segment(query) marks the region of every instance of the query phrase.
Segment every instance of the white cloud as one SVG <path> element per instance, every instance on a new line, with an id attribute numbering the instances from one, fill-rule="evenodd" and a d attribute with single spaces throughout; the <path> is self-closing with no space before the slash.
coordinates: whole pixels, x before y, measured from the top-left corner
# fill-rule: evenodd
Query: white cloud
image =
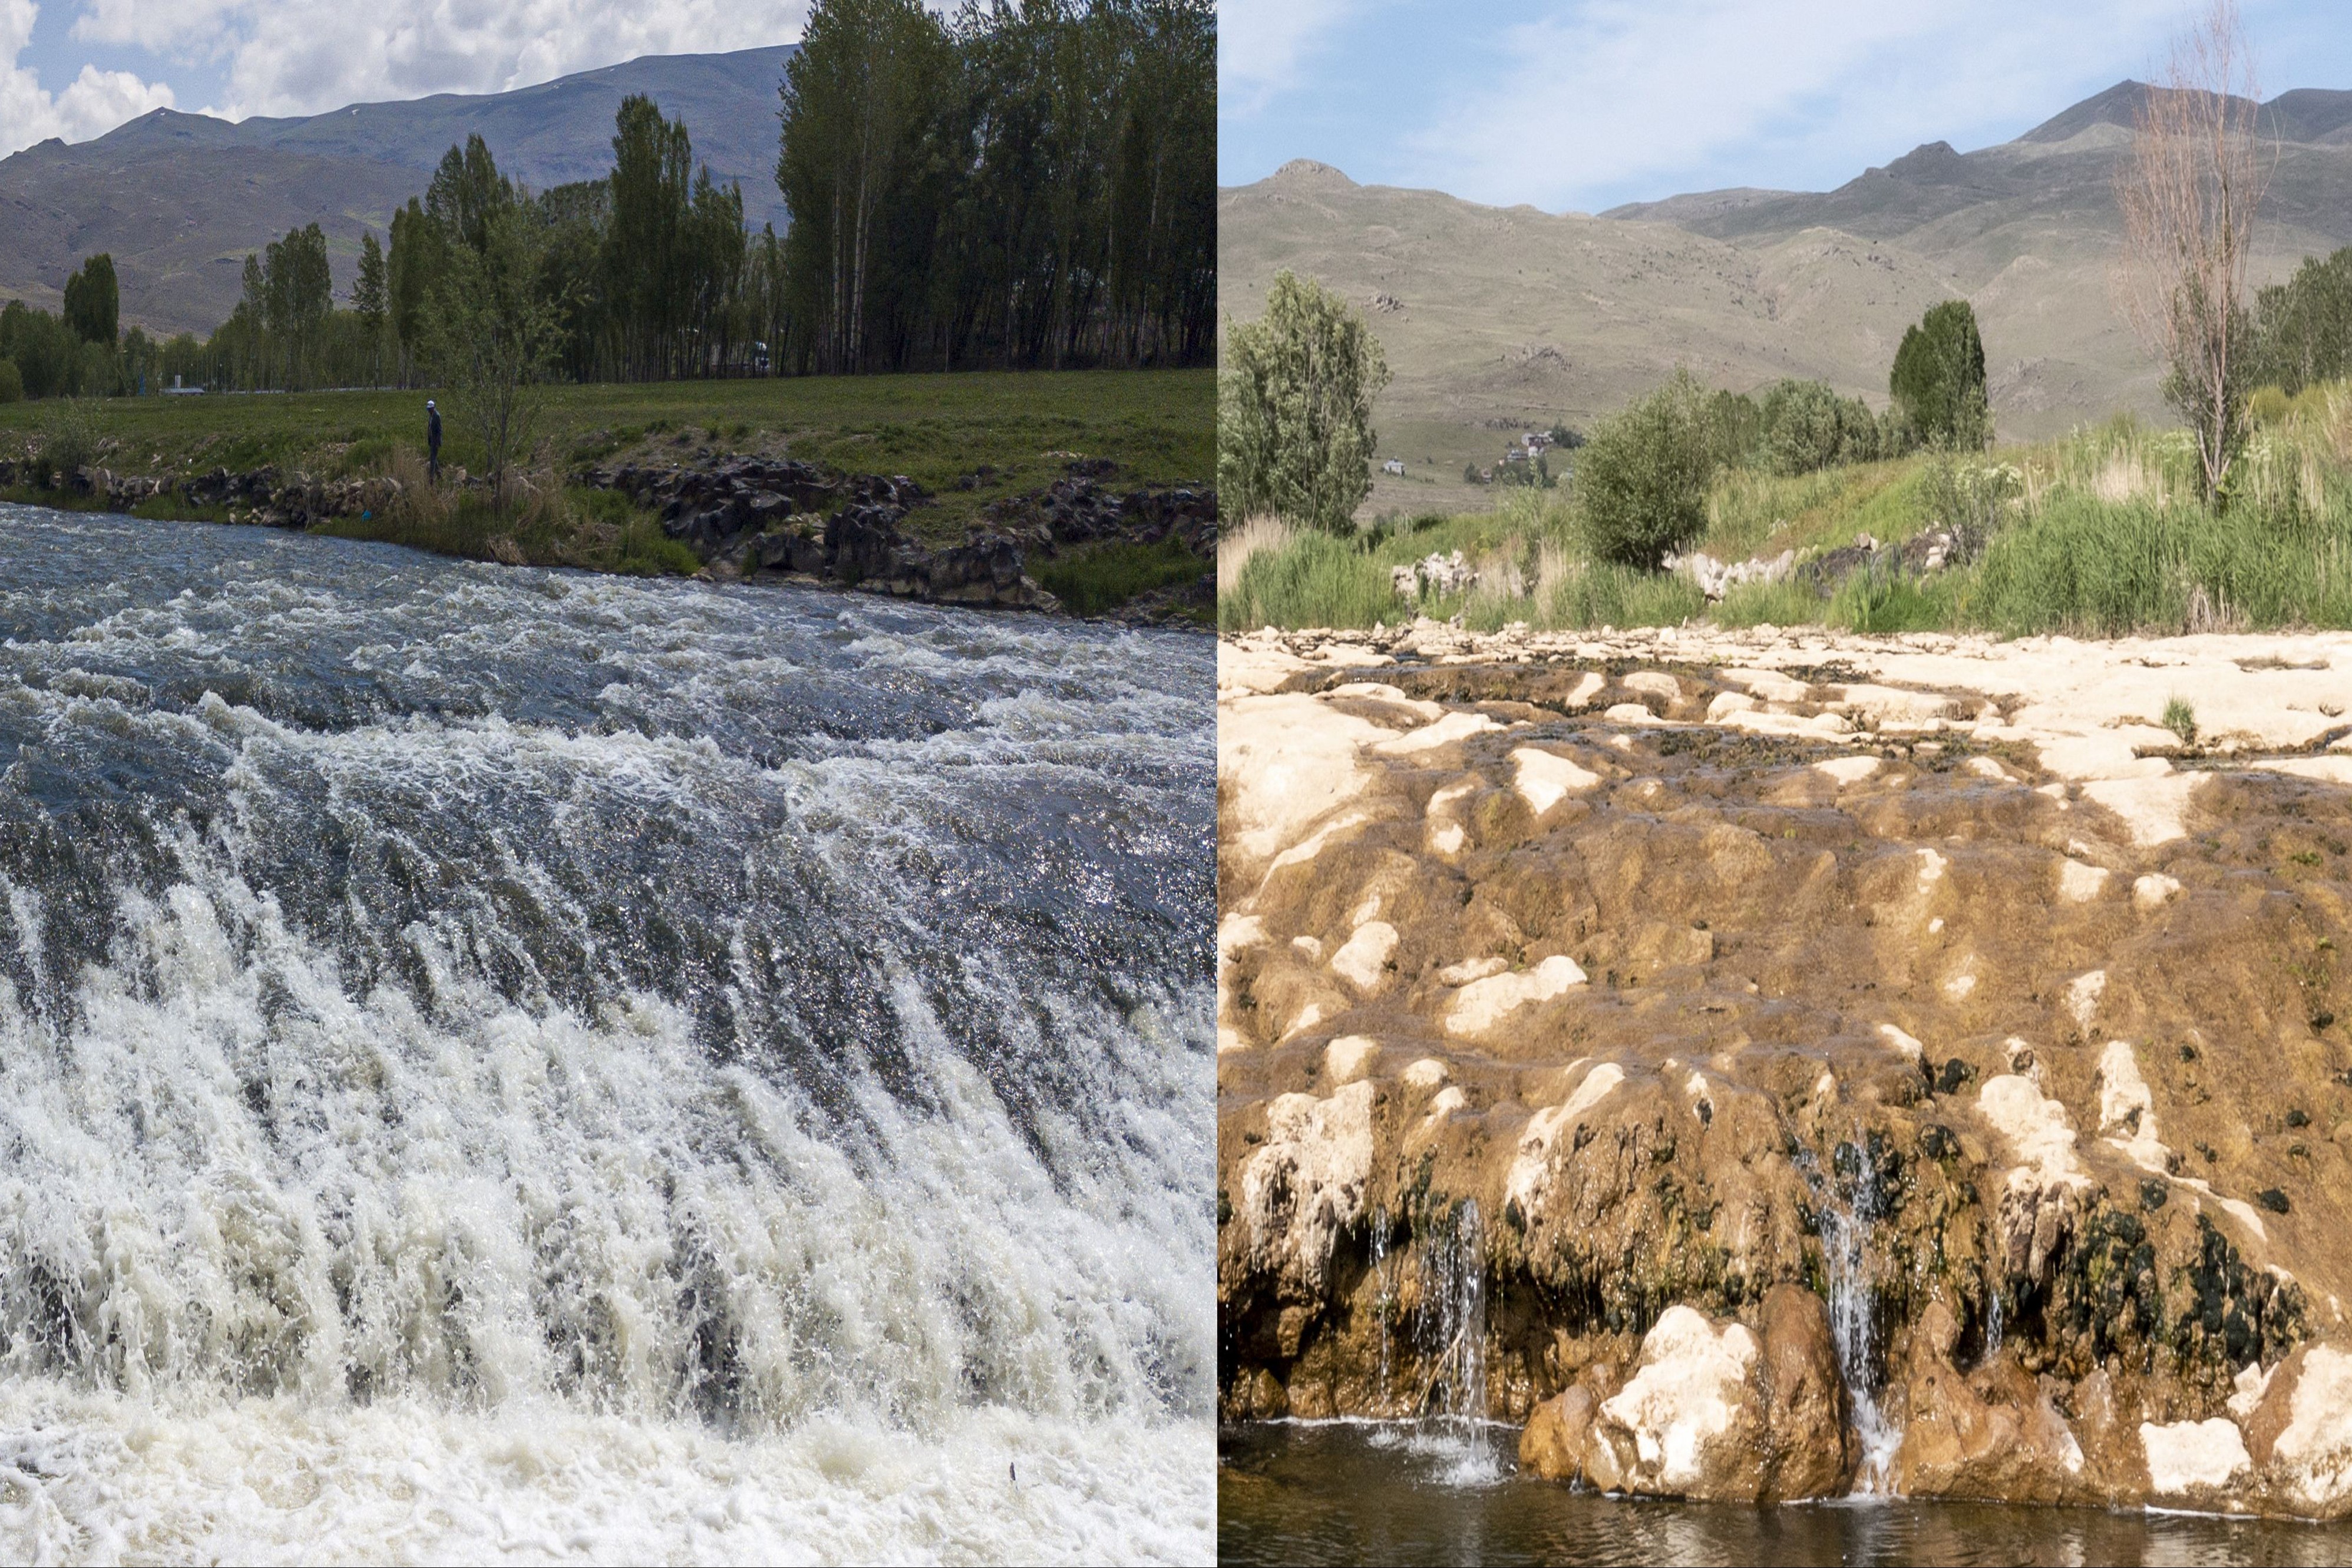
<path id="1" fill-rule="evenodd" d="M 31 0 L 0 0 L 0 158 L 53 136 L 71 141 L 88 140 L 154 108 L 173 106 L 175 99 L 167 84 L 148 82 L 129 71 L 101 71 L 85 63 L 77 79 L 55 95 L 41 87 L 37 72 L 18 63 L 28 47 L 39 8 Z"/>
<path id="2" fill-rule="evenodd" d="M 1303 68 L 1316 45 L 1340 28 L 1359 7 L 1351 0 L 1221 0 L 1218 9 L 1220 116 L 1256 112 L 1276 96 L 1298 86 Z"/>
<path id="3" fill-rule="evenodd" d="M 1783 183 L 1791 169 L 1839 167 L 1847 177 L 1855 144 L 1876 146 L 1880 162 L 1960 128 L 2015 120 L 2017 129 L 2063 106 L 2084 61 L 2116 57 L 2119 39 L 2158 44 L 2182 14 L 2179 0 L 2086 0 L 2067 8 L 2021 0 L 1591 0 L 1508 29 L 1498 54 L 1516 62 L 1403 146 L 1414 174 L 1477 200 L 1565 205 L 1645 180 L 1752 164 L 1757 183 Z"/>
<path id="4" fill-rule="evenodd" d="M 71 31 L 82 42 L 135 46 L 158 54 L 223 61 L 226 103 L 215 111 L 229 116 L 311 114 L 354 101 L 410 98 L 441 92 L 500 92 L 646 55 L 722 51 L 792 41 L 800 35 L 808 0 L 675 0 L 660 5 L 639 0 L 89 0 Z"/>

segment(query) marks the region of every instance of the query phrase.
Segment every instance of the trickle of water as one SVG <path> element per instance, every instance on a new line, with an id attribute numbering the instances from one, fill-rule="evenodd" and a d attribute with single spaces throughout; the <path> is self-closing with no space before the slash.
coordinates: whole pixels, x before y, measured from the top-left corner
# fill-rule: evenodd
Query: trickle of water
<path id="1" fill-rule="evenodd" d="M 1391 1320 L 1395 1311 L 1396 1294 L 1393 1262 L 1390 1251 L 1390 1218 L 1384 1207 L 1375 1209 L 1370 1241 L 1371 1265 L 1375 1281 L 1374 1311 L 1378 1338 L 1377 1370 L 1373 1401 L 1375 1412 L 1384 1414 L 1389 1409 L 1391 1354 Z"/>
<path id="2" fill-rule="evenodd" d="M 1869 1261 L 1873 1225 L 1877 1217 L 1876 1174 L 1867 1138 L 1858 1134 L 1839 1152 L 1853 1151 L 1853 1168 L 1845 1181 L 1826 1183 L 1808 1161 L 1806 1174 L 1824 1200 L 1818 1206 L 1819 1228 L 1829 1281 L 1829 1310 L 1835 1350 L 1853 1406 L 1853 1417 L 1863 1451 L 1855 1484 L 1857 1493 L 1878 1493 L 1886 1490 L 1892 1460 L 1902 1434 L 1882 1409 L 1876 1398 L 1877 1364 Z"/>
<path id="3" fill-rule="evenodd" d="M 1997 1281 L 1989 1291 L 1986 1351 L 1988 1355 L 1997 1353 L 2000 1346 L 2002 1333 L 2002 1309 L 2000 1290 Z"/>
<path id="4" fill-rule="evenodd" d="M 1487 1417 L 1485 1357 L 1486 1307 L 1483 1229 L 1476 1202 L 1471 1199 L 1461 1206 L 1449 1230 L 1423 1250 L 1423 1301 L 1418 1344 L 1434 1364 L 1413 1414 L 1425 1413 L 1433 1397 L 1442 1396 L 1441 1417 L 1452 1426 L 1481 1425 Z"/>

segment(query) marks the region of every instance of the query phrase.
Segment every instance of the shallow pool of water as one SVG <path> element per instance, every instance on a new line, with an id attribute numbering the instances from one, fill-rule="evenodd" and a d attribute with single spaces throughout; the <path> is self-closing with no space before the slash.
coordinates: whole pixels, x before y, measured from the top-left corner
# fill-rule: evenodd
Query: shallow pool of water
<path id="1" fill-rule="evenodd" d="M 1224 1429 L 1219 1439 L 1219 1557 L 1221 1563 L 1886 1564 L 2316 1564 L 2352 1562 L 2352 1527 L 2158 1514 L 1874 1500 L 1763 1509 L 1615 1500 L 1521 1476 L 1515 1467 L 1516 1427 L 1451 1428 L 1362 1422 L 1283 1422 Z"/>

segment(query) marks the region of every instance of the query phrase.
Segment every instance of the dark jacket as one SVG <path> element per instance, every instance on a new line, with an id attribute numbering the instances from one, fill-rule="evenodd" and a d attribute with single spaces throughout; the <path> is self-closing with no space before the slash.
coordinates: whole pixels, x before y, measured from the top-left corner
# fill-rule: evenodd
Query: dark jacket
<path id="1" fill-rule="evenodd" d="M 442 423 L 437 409 L 428 411 L 428 446 L 436 452 L 442 442 Z"/>

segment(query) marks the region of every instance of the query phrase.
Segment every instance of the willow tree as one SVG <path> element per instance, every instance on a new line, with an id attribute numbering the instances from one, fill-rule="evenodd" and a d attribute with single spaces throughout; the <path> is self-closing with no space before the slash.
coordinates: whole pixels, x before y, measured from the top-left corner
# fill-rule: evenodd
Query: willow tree
<path id="1" fill-rule="evenodd" d="M 2197 25 L 2176 42 L 2165 71 L 2142 98 L 2129 153 L 2116 175 L 2116 196 L 2125 223 L 2124 259 L 2117 279 L 2126 317 L 2148 348 L 2166 365 L 2165 397 L 2189 425 L 2198 450 L 2201 487 L 2208 501 L 2217 500 L 2247 434 L 2244 402 L 2255 367 L 2253 335 L 2245 299 L 2256 215 L 2273 165 L 2258 141 L 2260 95 L 2249 47 L 2232 0 L 2214 0 Z"/>
<path id="2" fill-rule="evenodd" d="M 1285 270 L 1276 274 L 1261 319 L 1229 326 L 1220 376 L 1219 485 L 1231 517 L 1271 514 L 1334 532 L 1345 532 L 1371 486 L 1370 461 L 1378 443 L 1370 420 L 1374 401 L 1391 378 L 1381 348 L 1360 312 L 1317 282 Z"/>

